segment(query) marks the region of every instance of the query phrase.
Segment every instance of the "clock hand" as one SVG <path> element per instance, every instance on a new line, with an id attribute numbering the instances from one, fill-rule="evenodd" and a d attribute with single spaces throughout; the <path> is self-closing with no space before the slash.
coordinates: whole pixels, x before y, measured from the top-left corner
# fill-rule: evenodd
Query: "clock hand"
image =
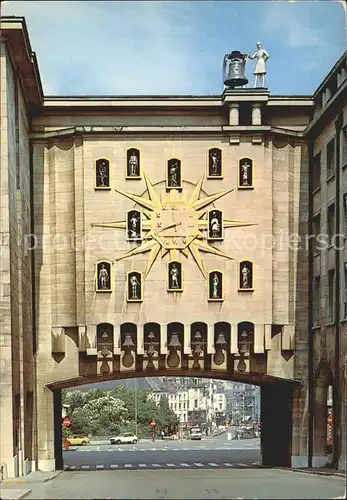
<path id="1" fill-rule="evenodd" d="M 167 229 L 183 224 L 180 222 L 176 222 L 178 223 L 174 223 L 167 226 L 161 229 L 159 232 L 161 232 Z"/>

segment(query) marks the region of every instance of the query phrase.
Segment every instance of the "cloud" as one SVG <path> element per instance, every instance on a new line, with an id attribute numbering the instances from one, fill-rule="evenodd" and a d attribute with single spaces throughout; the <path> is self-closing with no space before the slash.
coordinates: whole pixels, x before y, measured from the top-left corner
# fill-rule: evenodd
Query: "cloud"
<path id="1" fill-rule="evenodd" d="M 26 17 L 33 48 L 37 53 L 45 94 L 72 93 L 154 94 L 187 93 L 191 88 L 191 73 L 204 77 L 190 47 L 194 44 L 194 27 L 187 17 L 189 13 L 189 8 L 179 9 L 173 3 L 149 2 L 32 2 L 9 2 L 5 5 L 4 14 L 18 15 Z"/>

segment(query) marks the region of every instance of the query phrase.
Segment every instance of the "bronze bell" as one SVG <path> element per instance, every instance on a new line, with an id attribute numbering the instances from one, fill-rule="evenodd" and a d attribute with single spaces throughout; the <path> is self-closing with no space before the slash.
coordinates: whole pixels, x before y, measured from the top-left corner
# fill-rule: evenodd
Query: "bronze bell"
<path id="1" fill-rule="evenodd" d="M 238 51 L 232 51 L 231 53 L 224 56 L 223 69 L 223 79 L 224 85 L 231 88 L 244 86 L 248 83 L 248 79 L 245 76 L 245 70 L 247 55 L 242 53 Z"/>
<path id="2" fill-rule="evenodd" d="M 177 333 L 173 333 L 171 336 L 170 343 L 169 341 L 168 347 L 171 348 L 180 348 L 181 346 L 181 342 L 180 344 L 179 338 Z"/>

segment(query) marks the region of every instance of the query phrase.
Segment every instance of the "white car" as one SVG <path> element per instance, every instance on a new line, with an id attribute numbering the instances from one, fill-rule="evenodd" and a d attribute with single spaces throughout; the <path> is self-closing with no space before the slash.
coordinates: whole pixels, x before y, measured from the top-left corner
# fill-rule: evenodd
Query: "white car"
<path id="1" fill-rule="evenodd" d="M 192 428 L 190 431 L 190 439 L 193 440 L 201 440 L 202 438 L 202 433 L 200 429 L 201 428 Z"/>
<path id="2" fill-rule="evenodd" d="M 138 439 L 136 435 L 132 433 L 123 433 L 119 435 L 110 439 L 110 443 L 113 444 L 136 444 L 138 441 Z"/>

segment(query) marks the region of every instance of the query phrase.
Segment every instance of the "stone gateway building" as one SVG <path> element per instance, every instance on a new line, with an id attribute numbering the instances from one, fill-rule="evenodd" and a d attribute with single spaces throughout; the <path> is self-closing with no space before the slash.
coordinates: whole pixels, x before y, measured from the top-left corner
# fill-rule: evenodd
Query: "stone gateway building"
<path id="1" fill-rule="evenodd" d="M 1 330 L 1 430 L 0 449 L 2 478 L 20 476 L 36 469 L 51 470 L 62 467 L 61 389 L 91 382 L 141 376 L 196 376 L 233 380 L 261 386 L 262 464 L 293 467 L 331 464 L 343 469 L 346 437 L 345 415 L 346 297 L 346 210 L 347 177 L 346 132 L 346 52 L 313 96 L 275 96 L 263 88 L 226 90 L 219 96 L 44 97 L 35 55 L 31 49 L 24 18 L 3 18 L 1 23 Z M 332 428 L 327 427 L 328 410 L 332 416 Z M 318 236 L 330 235 L 326 246 Z"/>

